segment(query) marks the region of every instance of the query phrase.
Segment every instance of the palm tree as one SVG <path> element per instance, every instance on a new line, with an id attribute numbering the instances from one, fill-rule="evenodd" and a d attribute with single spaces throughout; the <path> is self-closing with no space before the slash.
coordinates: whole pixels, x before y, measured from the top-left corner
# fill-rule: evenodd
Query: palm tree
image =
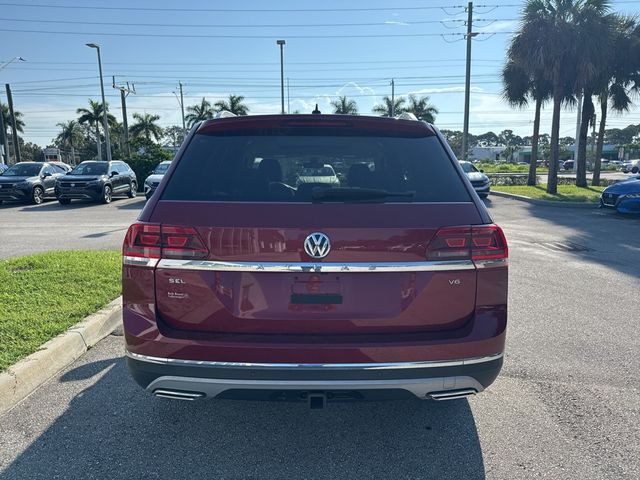
<path id="1" fill-rule="evenodd" d="M 640 49 L 640 24 L 635 17 L 627 17 L 616 15 L 613 18 L 613 41 L 607 60 L 601 67 L 602 81 L 597 93 L 601 111 L 599 127 L 596 144 L 592 185 L 596 186 L 600 185 L 600 173 L 606 123 L 609 106 L 614 111 L 620 113 L 626 112 L 630 109 L 632 102 L 631 95 L 640 92 L 640 57 L 637 53 Z"/>
<path id="2" fill-rule="evenodd" d="M 606 64 L 611 55 L 614 46 L 615 26 L 614 16 L 609 14 L 608 9 L 601 9 L 585 10 L 579 18 L 580 23 L 577 35 L 580 47 L 576 59 L 575 91 L 582 93 L 582 108 L 578 142 L 577 159 L 576 186 L 584 188 L 588 187 L 586 175 L 587 161 L 588 128 L 593 122 L 595 111 L 593 100 L 594 92 L 599 91 L 601 86 L 609 83 L 609 76 L 603 71 L 602 66 Z M 589 39 L 594 37 L 598 39 L 597 44 L 592 45 L 593 48 L 589 49 Z"/>
<path id="3" fill-rule="evenodd" d="M 131 134 L 134 138 L 143 137 L 150 142 L 152 135 L 157 142 L 163 137 L 163 129 L 155 123 L 160 119 L 159 115 L 144 113 L 144 115 L 137 113 L 133 113 L 133 117 L 137 122 L 130 127 L 129 130 Z"/>
<path id="4" fill-rule="evenodd" d="M 192 106 L 187 106 L 187 112 L 190 112 L 184 117 L 189 127 L 201 121 L 213 118 L 215 112 L 212 107 L 210 102 L 203 97 L 200 103 Z"/>
<path id="5" fill-rule="evenodd" d="M 541 110 L 544 103 L 551 97 L 551 85 L 546 81 L 541 73 L 537 72 L 536 75 L 530 75 L 526 71 L 511 60 L 508 60 L 502 72 L 502 78 L 504 86 L 503 91 L 503 96 L 508 103 L 512 106 L 522 108 L 528 105 L 528 99 L 531 98 L 535 103 L 535 109 L 533 129 L 531 144 L 531 154 L 527 184 L 535 187 L 537 178 L 536 171 L 537 166 Z"/>
<path id="6" fill-rule="evenodd" d="M 378 114 L 382 116 L 390 116 L 397 115 L 405 111 L 405 104 L 406 100 L 401 97 L 394 98 L 393 107 L 392 109 L 392 101 L 388 96 L 384 96 L 382 100 L 383 100 L 383 104 L 378 104 L 373 107 L 372 112 Z"/>
<path id="7" fill-rule="evenodd" d="M 358 110 L 356 101 L 352 100 L 348 100 L 346 96 L 340 96 L 337 100 L 331 101 L 331 105 L 334 109 L 333 114 L 352 115 L 358 115 Z"/>
<path id="8" fill-rule="evenodd" d="M 89 108 L 78 108 L 75 112 L 79 115 L 78 122 L 81 124 L 86 124 L 95 129 L 96 143 L 97 147 L 98 159 L 102 159 L 100 128 L 103 122 L 103 107 L 102 103 L 89 99 Z M 113 124 L 117 121 L 114 116 L 108 113 L 107 112 L 107 120 L 109 124 Z M 108 112 L 108 102 L 106 108 Z"/>
<path id="9" fill-rule="evenodd" d="M 418 120 L 421 120 L 430 123 L 435 123 L 435 117 L 439 112 L 435 106 L 429 104 L 429 97 L 426 96 L 418 98 L 415 94 L 409 94 L 409 103 L 404 111 L 414 114 Z"/>
<path id="10" fill-rule="evenodd" d="M 8 105 L 3 104 L 1 105 L 3 122 L 5 130 L 5 135 L 11 127 L 11 119 Z M 14 112 L 16 123 L 16 128 L 18 132 L 23 133 L 23 129 L 25 125 L 24 121 L 22 119 L 23 115 L 21 112 L 13 110 Z"/>
<path id="11" fill-rule="evenodd" d="M 512 39 L 509 49 L 508 58 L 531 75 L 541 72 L 542 78 L 550 83 L 552 89 L 553 109 L 550 148 L 550 160 L 547 193 L 557 194 L 557 172 L 558 168 L 560 115 L 563 101 L 576 89 L 576 78 L 582 85 L 597 69 L 594 59 L 598 58 L 598 50 L 602 40 L 597 34 L 589 33 L 589 28 L 605 16 L 609 8 L 607 0 L 528 0 L 523 10 L 521 27 Z"/>
<path id="12" fill-rule="evenodd" d="M 244 96 L 234 95 L 229 95 L 228 100 L 223 100 L 217 101 L 214 105 L 216 112 L 227 111 L 236 115 L 247 115 L 250 109 L 243 102 L 245 98 Z"/>
<path id="13" fill-rule="evenodd" d="M 71 120 L 66 122 L 57 124 L 61 129 L 60 133 L 57 136 L 55 141 L 58 146 L 63 147 L 69 147 L 71 150 L 71 160 L 70 164 L 75 164 L 75 147 L 83 140 L 82 130 L 78 122 L 74 120 Z"/>

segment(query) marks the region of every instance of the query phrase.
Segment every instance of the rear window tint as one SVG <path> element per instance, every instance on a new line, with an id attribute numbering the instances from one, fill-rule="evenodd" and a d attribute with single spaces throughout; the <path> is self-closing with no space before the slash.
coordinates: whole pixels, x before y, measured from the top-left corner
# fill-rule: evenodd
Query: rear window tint
<path id="1" fill-rule="evenodd" d="M 212 201 L 311 202 L 320 189 L 374 189 L 393 193 L 410 192 L 409 196 L 378 197 L 369 201 L 400 202 L 466 202 L 471 200 L 464 184 L 437 137 L 403 138 L 398 137 L 277 135 L 227 136 L 196 134 L 176 167 L 162 195 L 163 200 Z M 345 202 L 364 201 L 351 198 Z"/>

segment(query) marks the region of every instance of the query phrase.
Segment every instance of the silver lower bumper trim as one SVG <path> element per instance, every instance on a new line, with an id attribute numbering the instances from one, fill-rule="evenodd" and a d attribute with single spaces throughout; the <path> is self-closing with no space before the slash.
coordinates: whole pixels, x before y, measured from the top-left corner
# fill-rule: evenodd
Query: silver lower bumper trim
<path id="1" fill-rule="evenodd" d="M 190 395 L 189 399 L 202 398 L 214 398 L 225 391 L 237 389 L 246 390 L 277 390 L 324 391 L 353 390 L 357 391 L 368 390 L 387 390 L 391 389 L 408 391 L 420 399 L 444 399 L 444 393 L 453 390 L 458 390 L 462 392 L 481 392 L 484 388 L 477 380 L 468 376 L 444 377 L 421 379 L 349 380 L 340 381 L 336 380 L 309 381 L 263 380 L 207 379 L 190 377 L 162 376 L 153 381 L 146 389 L 158 396 L 168 397 L 167 392 L 180 392 L 181 396 Z M 463 395 L 453 396 L 449 395 L 449 398 L 462 398 Z"/>

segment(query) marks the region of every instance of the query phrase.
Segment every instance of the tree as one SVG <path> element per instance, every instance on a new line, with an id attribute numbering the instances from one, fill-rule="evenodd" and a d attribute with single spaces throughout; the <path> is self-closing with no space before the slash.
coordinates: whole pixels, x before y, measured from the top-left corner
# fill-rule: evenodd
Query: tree
<path id="1" fill-rule="evenodd" d="M 483 147 L 498 146 L 499 142 L 498 135 L 491 131 L 489 131 L 476 137 L 478 145 Z"/>
<path id="2" fill-rule="evenodd" d="M 222 100 L 215 102 L 214 106 L 216 112 L 227 111 L 236 115 L 242 116 L 247 115 L 249 111 L 249 107 L 245 104 L 243 102 L 245 98 L 244 96 L 230 94 L 227 100 Z"/>
<path id="3" fill-rule="evenodd" d="M 58 148 L 71 148 L 71 164 L 75 164 L 75 147 L 81 143 L 83 139 L 82 131 L 79 124 L 76 120 L 72 120 L 56 125 L 62 129 L 56 138 L 55 143 Z"/>
<path id="4" fill-rule="evenodd" d="M 382 116 L 389 116 L 398 115 L 406 111 L 405 106 L 406 100 L 402 97 L 395 97 L 392 109 L 392 102 L 390 97 L 384 95 L 383 99 L 383 104 L 378 104 L 373 107 L 372 112 L 378 114 Z"/>
<path id="5" fill-rule="evenodd" d="M 613 15 L 608 14 L 608 5 L 603 1 L 600 9 L 585 9 L 578 18 L 578 27 L 577 34 L 579 46 L 575 59 L 575 92 L 582 95 L 582 107 L 577 154 L 576 186 L 585 188 L 588 186 L 586 177 L 587 159 L 588 129 L 593 123 L 595 111 L 593 96 L 604 85 L 609 84 L 609 77 L 602 67 L 606 65 L 609 57 L 613 55 L 615 23 Z"/>
<path id="6" fill-rule="evenodd" d="M 429 96 L 419 97 L 411 93 L 408 97 L 409 101 L 404 111 L 414 114 L 418 120 L 421 120 L 430 123 L 435 123 L 435 117 L 439 112 L 437 108 L 429 103 Z"/>
<path id="7" fill-rule="evenodd" d="M 636 18 L 616 15 L 612 18 L 613 38 L 610 52 L 601 68 L 602 80 L 597 91 L 598 100 L 600 104 L 600 121 L 596 144 L 596 149 L 592 185 L 600 185 L 601 160 L 603 149 L 607 117 L 609 106 L 614 111 L 620 113 L 628 111 L 632 103 L 631 95 L 640 91 L 640 25 Z"/>
<path id="8" fill-rule="evenodd" d="M 3 123 L 6 130 L 5 133 L 11 129 L 11 119 L 8 105 L 3 104 L 1 105 L 2 111 Z M 19 133 L 24 133 L 23 129 L 25 125 L 24 121 L 22 120 L 23 116 L 21 112 L 14 110 L 14 112 L 16 123 L 16 128 Z"/>
<path id="9" fill-rule="evenodd" d="M 129 130 L 132 136 L 136 138 L 141 136 L 150 141 L 153 136 L 157 142 L 163 137 L 163 129 L 155 123 L 160 119 L 159 115 L 145 113 L 141 114 L 137 113 L 133 113 L 133 117 L 137 122 L 130 127 Z"/>
<path id="10" fill-rule="evenodd" d="M 164 138 L 174 147 L 178 147 L 182 142 L 184 138 L 184 132 L 181 126 L 174 125 L 164 129 Z"/>
<path id="11" fill-rule="evenodd" d="M 559 142 L 560 115 L 563 102 L 576 88 L 585 84 L 588 79 L 597 69 L 596 60 L 602 39 L 597 33 L 589 30 L 608 12 L 608 2 L 604 0 L 527 0 L 523 11 L 521 27 L 513 37 L 508 52 L 508 58 L 529 75 L 539 75 L 551 85 L 553 105 L 550 151 L 549 173 L 547 183 L 547 193 L 557 194 L 557 178 L 559 155 Z"/>
<path id="12" fill-rule="evenodd" d="M 502 78 L 504 86 L 503 91 L 503 96 L 511 106 L 523 108 L 528 105 L 529 97 L 535 102 L 535 109 L 533 129 L 533 133 L 531 139 L 531 154 L 527 184 L 530 186 L 535 186 L 537 182 L 537 175 L 536 171 L 537 167 L 540 130 L 540 123 L 541 111 L 545 102 L 551 97 L 551 85 L 544 78 L 541 72 L 529 73 L 518 65 L 512 59 L 508 59 L 506 64 L 502 72 Z"/>
<path id="13" fill-rule="evenodd" d="M 333 108 L 333 114 L 353 115 L 357 115 L 358 111 L 357 104 L 355 100 L 348 100 L 346 96 L 340 96 L 337 100 L 331 101 L 331 105 Z"/>
<path id="14" fill-rule="evenodd" d="M 215 112 L 212 107 L 210 102 L 203 97 L 200 103 L 192 106 L 188 106 L 187 109 L 188 114 L 185 117 L 188 126 L 191 127 L 198 122 L 213 118 Z"/>
<path id="15" fill-rule="evenodd" d="M 100 160 L 102 156 L 100 128 L 103 123 L 103 107 L 102 103 L 89 99 L 89 108 L 78 108 L 75 112 L 79 115 L 78 122 L 81 124 L 85 124 L 95 129 L 95 135 L 98 157 Z M 112 124 L 116 123 L 116 118 L 107 112 L 107 118 L 108 124 Z M 106 108 L 108 112 L 108 102 Z"/>

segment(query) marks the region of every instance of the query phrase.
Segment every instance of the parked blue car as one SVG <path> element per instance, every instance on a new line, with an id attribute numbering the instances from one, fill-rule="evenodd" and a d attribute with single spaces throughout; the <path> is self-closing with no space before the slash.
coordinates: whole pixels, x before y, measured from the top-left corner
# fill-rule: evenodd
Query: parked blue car
<path id="1" fill-rule="evenodd" d="M 624 181 L 619 182 L 606 188 L 603 192 L 600 199 L 601 206 L 607 208 L 615 208 L 620 213 L 640 213 L 640 175 L 636 175 Z"/>

